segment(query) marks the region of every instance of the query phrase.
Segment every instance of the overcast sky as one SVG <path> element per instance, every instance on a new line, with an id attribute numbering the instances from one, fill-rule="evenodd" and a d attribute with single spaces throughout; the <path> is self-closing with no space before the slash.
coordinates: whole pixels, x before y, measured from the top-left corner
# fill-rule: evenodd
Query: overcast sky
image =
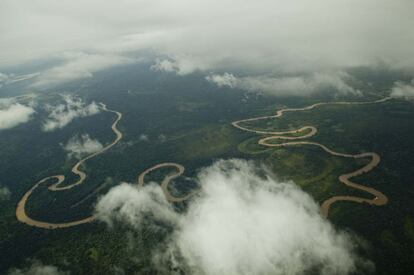
<path id="1" fill-rule="evenodd" d="M 61 1 L 45 0 L 2 0 L 0 4 L 1 35 L 0 42 L 2 48 L 0 59 L 3 64 L 12 64 L 33 58 L 43 57 L 69 50 L 80 50 L 123 51 L 145 48 L 153 48 L 160 52 L 175 55 L 188 55 L 188 59 L 194 59 L 194 65 L 201 68 L 211 67 L 223 57 L 231 58 L 235 61 L 251 63 L 258 66 L 265 60 L 274 64 L 294 66 L 304 66 L 308 63 L 316 62 L 320 65 L 354 65 L 370 62 L 378 58 L 396 62 L 403 62 L 413 54 L 414 31 L 413 1 L 405 0 L 388 1 L 384 0 L 356 0 L 340 1 L 336 0 L 294 1 L 267 0 L 261 1 L 237 0 L 145 0 L 97 1 L 65 0 Z"/>
<path id="2" fill-rule="evenodd" d="M 0 5 L 0 69 L 37 59 L 55 57 L 62 58 L 64 64 L 43 73 L 35 85 L 40 86 L 58 83 L 91 76 L 98 70 L 121 64 L 140 60 L 139 52 L 151 52 L 155 57 L 153 69 L 174 72 L 181 76 L 199 70 L 208 74 L 243 71 L 253 75 L 276 74 L 292 74 L 313 72 L 341 71 L 350 67 L 375 64 L 382 61 L 394 68 L 410 70 L 414 67 L 414 31 L 413 0 L 350 0 L 346 1 L 332 0 L 299 0 L 295 1 L 269 0 L 258 1 L 246 0 L 128 0 L 107 1 L 55 0 L 1 0 Z"/>

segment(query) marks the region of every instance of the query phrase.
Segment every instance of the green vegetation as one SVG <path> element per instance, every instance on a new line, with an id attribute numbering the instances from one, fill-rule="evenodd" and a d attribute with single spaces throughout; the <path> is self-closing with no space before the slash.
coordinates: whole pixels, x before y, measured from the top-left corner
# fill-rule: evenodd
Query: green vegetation
<path id="1" fill-rule="evenodd" d="M 88 175 L 84 185 L 66 192 L 48 192 L 46 184 L 34 192 L 27 205 L 30 215 L 49 221 L 67 221 L 91 215 L 97 198 L 122 181 L 135 183 L 140 172 L 161 162 L 176 162 L 185 166 L 185 174 L 170 184 L 172 192 L 178 196 L 197 188 L 194 178 L 200 168 L 210 164 L 216 159 L 239 157 L 263 162 L 271 168 L 279 179 L 286 181 L 292 180 L 320 202 L 334 195 L 365 195 L 338 182 L 338 176 L 364 165 L 366 160 L 354 160 L 331 156 L 317 147 L 303 146 L 284 148 L 268 148 L 257 144 L 258 140 L 266 136 L 241 131 L 231 126 L 231 122 L 245 118 L 274 114 L 281 106 L 300 107 L 332 98 L 267 98 L 262 96 L 252 97 L 246 102 L 242 93 L 210 86 L 199 74 L 181 78 L 166 74 L 155 74 L 141 68 L 127 67 L 112 72 L 102 72 L 86 82 L 69 85 L 64 89 L 77 90 L 85 99 L 105 102 L 109 108 L 122 111 L 124 116 L 118 126 L 124 134 L 122 141 L 109 151 L 87 162 L 83 168 Z M 62 147 L 73 135 L 86 133 L 105 144 L 115 138 L 110 128 L 114 115 L 103 113 L 74 121 L 63 129 L 49 133 L 41 132 L 41 122 L 47 114 L 40 109 L 29 123 L 0 133 L 0 184 L 9 188 L 12 194 L 10 200 L 0 202 L 0 255 L 0 273 L 6 272 L 9 268 L 25 266 L 30 258 L 58 266 L 63 270 L 71 270 L 73 274 L 102 274 L 115 271 L 114 266 L 121 268 L 127 273 L 138 272 L 148 274 L 152 273 L 148 250 L 168 235 L 168 228 L 148 223 L 137 231 L 117 225 L 110 230 L 105 224 L 95 223 L 67 229 L 51 231 L 28 227 L 15 219 L 15 206 L 23 194 L 40 179 L 50 175 L 65 174 L 68 181 L 75 177 L 69 172 L 76 160 L 68 159 Z M 334 205 L 330 214 L 331 221 L 340 228 L 355 232 L 369 243 L 367 256 L 376 263 L 378 274 L 409 274 L 414 268 L 414 224 L 413 220 L 414 168 L 414 106 L 406 101 L 394 100 L 380 104 L 361 106 L 325 106 L 309 111 L 287 113 L 281 118 L 271 119 L 242 124 L 253 128 L 280 131 L 297 129 L 307 125 L 316 126 L 318 134 L 308 140 L 318 142 L 343 153 L 378 152 L 381 157 L 381 164 L 368 174 L 357 177 L 354 181 L 377 188 L 389 197 L 389 205 L 379 207 L 343 202 Z M 159 182 L 171 171 L 169 167 L 151 172 L 145 180 Z M 53 93 L 40 95 L 41 104 L 56 104 L 60 98 Z M 358 100 L 370 100 L 379 96 L 370 95 Z"/>
<path id="2" fill-rule="evenodd" d="M 210 125 L 198 129 L 187 131 L 181 135 L 179 133 L 177 138 L 173 137 L 172 139 L 177 142 L 178 151 L 177 152 L 177 157 L 182 157 L 183 159 L 212 158 L 219 155 L 223 155 L 234 150 L 234 145 L 241 141 L 240 134 L 230 125 Z"/>
<path id="3" fill-rule="evenodd" d="M 355 178 L 355 181 L 375 188 L 386 194 L 390 200 L 386 206 L 378 207 L 346 202 L 341 202 L 334 205 L 330 213 L 330 219 L 339 227 L 350 228 L 369 241 L 372 247 L 370 255 L 377 267 L 377 273 L 382 274 L 396 273 L 408 275 L 413 266 L 414 253 L 412 211 L 414 207 L 412 200 L 414 190 L 412 184 L 414 159 L 413 152 L 414 129 L 411 124 L 414 119 L 414 108 L 410 102 L 393 100 L 380 104 L 361 106 L 323 106 L 314 110 L 286 114 L 281 118 L 268 119 L 268 121 L 258 121 L 256 126 L 252 121 L 249 126 L 259 130 L 273 131 L 297 129 L 306 125 L 315 126 L 318 130 L 317 135 L 307 140 L 321 143 L 337 151 L 351 154 L 374 151 L 381 155 L 381 164 L 369 173 Z M 310 146 L 290 147 L 266 149 L 256 143 L 262 136 L 258 135 L 242 142 L 237 148 L 242 152 L 251 156 L 264 158 L 274 169 L 275 173 L 285 180 L 293 180 L 320 202 L 331 196 L 338 195 L 348 195 L 367 196 L 341 184 L 337 179 L 339 175 L 363 166 L 366 160 L 353 160 L 330 156 L 318 148 Z M 275 143 L 284 142 L 275 140 Z"/>
<path id="4" fill-rule="evenodd" d="M 248 139 L 247 139 L 239 144 L 238 143 L 238 147 L 237 147 L 240 152 L 251 155 L 255 155 L 260 154 L 273 150 L 262 146 L 258 144 L 258 142 L 260 138 L 258 137 L 253 137 Z"/>

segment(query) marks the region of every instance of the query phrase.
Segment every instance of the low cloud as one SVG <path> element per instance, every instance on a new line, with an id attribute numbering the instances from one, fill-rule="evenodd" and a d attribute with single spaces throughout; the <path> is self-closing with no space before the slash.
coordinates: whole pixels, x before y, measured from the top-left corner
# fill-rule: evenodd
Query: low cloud
<path id="1" fill-rule="evenodd" d="M 148 135 L 144 134 L 142 134 L 139 136 L 139 140 L 142 141 L 146 142 L 150 140 L 149 139 Z"/>
<path id="2" fill-rule="evenodd" d="M 39 261 L 33 261 L 31 265 L 32 266 L 26 267 L 28 268 L 18 269 L 16 268 L 9 270 L 9 275 L 69 275 L 69 272 L 65 272 L 60 270 L 56 267 L 51 265 L 45 265 L 43 264 Z"/>
<path id="3" fill-rule="evenodd" d="M 91 154 L 99 151 L 102 150 L 103 146 L 98 140 L 90 138 L 91 137 L 87 134 L 82 134 L 84 135 L 72 137 L 63 148 L 67 153 L 69 158 L 73 157 L 80 158 L 86 154 Z"/>
<path id="4" fill-rule="evenodd" d="M 9 189 L 7 187 L 3 186 L 0 185 L 0 202 L 3 201 L 9 200 L 11 195 L 11 193 Z"/>
<path id="5" fill-rule="evenodd" d="M 325 91 L 331 91 L 338 94 L 360 94 L 360 92 L 349 85 L 347 82 L 351 77 L 350 75 L 344 72 L 338 72 L 336 73 L 314 73 L 310 75 L 302 76 L 287 76 L 283 77 L 261 76 L 255 76 L 237 77 L 230 73 L 218 74 L 214 74 L 206 77 L 206 80 L 220 87 L 228 87 L 234 89 L 239 89 L 254 92 L 261 92 L 268 95 L 283 96 L 303 96 L 315 94 L 315 93 Z"/>
<path id="6" fill-rule="evenodd" d="M 131 62 L 133 60 L 126 57 L 112 54 L 89 54 L 81 52 L 71 52 L 63 54 L 64 61 L 62 65 L 59 65 L 42 72 L 32 86 L 35 87 L 48 87 L 53 86 L 75 80 L 92 77 L 95 72 L 114 66 Z"/>
<path id="7" fill-rule="evenodd" d="M 167 221 L 174 224 L 178 219 L 178 215 L 171 206 L 171 204 L 166 201 L 163 193 L 157 184 L 149 184 L 140 189 L 128 183 L 122 183 L 122 184 L 111 189 L 109 193 L 102 197 L 96 205 L 96 209 L 97 217 L 102 221 L 106 222 L 109 226 L 113 226 L 117 222 L 125 222 L 137 228 L 141 225 L 146 214 L 151 213 L 154 217 L 155 220 Z"/>
<path id="8" fill-rule="evenodd" d="M 159 71 L 174 72 L 179 75 L 186 75 L 191 73 L 195 71 L 203 71 L 209 69 L 210 67 L 209 65 L 195 59 L 197 58 L 184 55 L 178 55 L 173 59 L 161 59 L 157 58 L 154 63 L 150 68 L 155 71 Z"/>
<path id="9" fill-rule="evenodd" d="M 152 70 L 157 71 L 176 72 L 180 71 L 179 70 L 178 66 L 171 61 L 172 60 L 164 59 L 156 59 L 155 64 L 154 63 L 151 67 Z"/>
<path id="10" fill-rule="evenodd" d="M 88 105 L 81 99 L 73 96 L 67 95 L 62 96 L 64 100 L 64 104 L 60 104 L 56 106 L 48 106 L 47 108 L 50 112 L 47 119 L 44 122 L 42 127 L 44 131 L 53 131 L 57 129 L 63 128 L 75 119 L 81 117 L 85 117 L 89 116 L 94 115 L 100 112 L 98 105 L 94 101 Z"/>
<path id="11" fill-rule="evenodd" d="M 334 1 L 330 0 L 298 1 L 273 0 L 236 2 L 229 0 L 178 0 L 173 2 L 166 0 L 120 1 L 105 1 L 91 0 L 87 2 L 78 0 L 53 2 L 49 0 L 41 0 L 31 3 L 9 0 L 3 0 L 0 12 L 2 20 L 0 42 L 2 49 L 0 53 L 0 63 L 9 66 L 39 58 L 57 56 L 66 51 L 75 52 L 64 65 L 50 69 L 39 78 L 38 86 L 81 77 L 88 77 L 95 72 L 96 68 L 119 64 L 131 53 L 144 52 L 154 53 L 159 59 L 152 68 L 186 74 L 198 70 L 236 72 L 242 70 L 249 71 L 252 75 L 279 72 L 303 72 L 328 71 L 375 64 L 379 59 L 397 68 L 414 68 L 412 44 L 414 40 L 412 11 L 414 6 L 412 1 L 365 0 Z M 88 53 L 81 54 L 75 53 L 86 49 Z"/>
<path id="12" fill-rule="evenodd" d="M 8 74 L 0 73 L 0 88 L 7 85 L 12 84 L 23 81 L 32 79 L 39 75 L 39 73 L 26 74 L 20 75 Z"/>
<path id="13" fill-rule="evenodd" d="M 141 188 L 124 183 L 112 189 L 97 202 L 96 211 L 98 219 L 112 225 L 117 222 L 123 222 L 136 229 L 146 225 L 149 216 L 155 223 L 168 225 L 173 231 L 166 241 L 152 251 L 154 267 L 171 266 L 192 274 L 304 274 L 314 271 L 323 274 L 346 274 L 354 272 L 364 262 L 354 253 L 355 243 L 350 235 L 336 230 L 329 222 L 320 216 L 319 207 L 312 198 L 292 183 L 283 183 L 275 181 L 272 177 L 263 175 L 263 169 L 243 160 L 217 161 L 211 166 L 204 169 L 196 176 L 201 190 L 191 199 L 186 213 L 178 213 L 166 200 L 158 185 L 149 184 Z"/>
<path id="14" fill-rule="evenodd" d="M 18 103 L 13 99 L 0 99 L 0 130 L 5 129 L 9 129 L 17 126 L 24 123 L 28 122 L 31 118 L 35 111 L 32 107 Z"/>
<path id="15" fill-rule="evenodd" d="M 389 94 L 393 97 L 400 97 L 411 100 L 414 99 L 414 79 L 410 82 L 412 83 L 406 83 L 399 81 L 397 81 L 391 91 L 391 94 Z"/>

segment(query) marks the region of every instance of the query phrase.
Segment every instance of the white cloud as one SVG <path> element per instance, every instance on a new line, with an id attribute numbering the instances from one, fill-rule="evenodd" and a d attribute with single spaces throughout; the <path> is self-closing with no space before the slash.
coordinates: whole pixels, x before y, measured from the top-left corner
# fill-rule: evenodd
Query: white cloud
<path id="1" fill-rule="evenodd" d="M 4 201 L 10 199 L 11 192 L 10 191 L 7 187 L 3 186 L 0 185 L 0 201 Z"/>
<path id="2" fill-rule="evenodd" d="M 179 69 L 172 61 L 165 59 L 164 60 L 156 59 L 155 64 L 151 66 L 151 70 L 152 69 L 156 71 L 160 71 L 173 72 L 180 70 Z"/>
<path id="3" fill-rule="evenodd" d="M 276 95 L 287 96 L 285 95 L 297 96 L 310 95 L 322 91 L 332 91 L 341 94 L 359 94 L 360 92 L 347 84 L 346 80 L 351 78 L 351 76 L 344 72 L 337 72 L 335 73 L 314 73 L 310 75 L 302 76 L 286 76 L 282 77 L 264 76 L 257 76 L 237 77 L 229 73 L 225 73 L 221 75 L 215 74 L 206 77 L 206 80 L 215 84 L 220 87 L 226 86 L 232 88 L 255 92 L 262 92 L 269 95 Z"/>
<path id="4" fill-rule="evenodd" d="M 144 134 L 142 134 L 139 136 L 139 140 L 142 141 L 146 142 L 150 140 L 149 139 L 148 135 Z"/>
<path id="5" fill-rule="evenodd" d="M 25 74 L 21 75 L 7 74 L 0 73 L 0 88 L 6 85 L 7 85 L 23 81 L 32 79 L 38 76 L 39 74 L 40 73 Z"/>
<path id="6" fill-rule="evenodd" d="M 12 76 L 11 79 L 8 80 L 7 84 L 11 84 L 23 81 L 29 80 L 35 78 L 40 74 L 38 73 L 30 73 L 32 74 L 15 75 Z"/>
<path id="7" fill-rule="evenodd" d="M 33 84 L 32 87 L 45 87 L 60 84 L 79 79 L 92 77 L 94 72 L 101 70 L 117 65 L 127 63 L 132 61 L 132 59 L 116 55 L 104 54 L 88 54 L 81 52 L 70 52 L 64 54 L 64 60 L 63 64 L 56 66 L 41 73 Z"/>
<path id="8" fill-rule="evenodd" d="M 22 269 L 18 269 L 16 268 L 9 270 L 8 274 L 11 275 L 67 275 L 70 273 L 59 270 L 57 267 L 50 265 L 45 265 L 38 261 L 33 261 L 30 267 L 29 267 Z"/>
<path id="9" fill-rule="evenodd" d="M 203 63 L 196 60 L 195 61 L 195 57 L 184 55 L 175 55 L 175 57 L 170 59 L 161 59 L 157 58 L 154 65 L 151 66 L 151 69 L 158 71 L 174 72 L 180 75 L 186 75 L 198 70 L 202 71 L 206 70 L 211 67 L 207 65 L 203 65 Z"/>
<path id="10" fill-rule="evenodd" d="M 96 205 L 96 209 L 97 217 L 111 226 L 118 221 L 125 222 L 138 228 L 142 223 L 146 213 L 150 213 L 153 214 L 156 220 L 168 221 L 174 223 L 178 218 L 178 214 L 176 214 L 169 203 L 165 200 L 163 192 L 157 184 L 149 184 L 145 186 L 140 190 L 137 187 L 127 183 L 122 183 L 122 184 L 111 189 L 109 193 L 101 198 Z"/>
<path id="11" fill-rule="evenodd" d="M 197 179 L 201 190 L 189 203 L 188 210 L 184 213 L 176 212 L 166 200 L 160 188 L 153 183 L 142 188 L 124 183 L 114 188 L 99 200 L 96 208 L 97 218 L 111 225 L 122 220 L 133 228 L 141 228 L 149 216 L 159 223 L 167 224 L 174 229 L 166 242 L 152 252 L 155 267 L 174 265 L 188 273 L 195 274 L 305 274 L 313 270 L 325 274 L 347 274 L 354 271 L 363 261 L 354 254 L 355 243 L 350 235 L 335 230 L 331 224 L 320 216 L 319 207 L 309 196 L 292 183 L 280 183 L 268 176 L 258 176 L 262 171 L 250 163 L 241 160 L 217 161 L 210 167 L 204 169 L 198 174 Z"/>
<path id="12" fill-rule="evenodd" d="M 410 82 L 412 83 L 406 83 L 399 81 L 395 83 L 393 89 L 392 87 L 391 93 L 390 95 L 394 97 L 402 97 L 408 99 L 414 99 L 414 79 Z"/>
<path id="13" fill-rule="evenodd" d="M 103 146 L 99 141 L 95 139 L 91 139 L 89 135 L 88 134 L 84 134 L 84 135 L 72 137 L 63 148 L 67 152 L 69 157 L 73 157 L 80 158 L 84 155 L 87 154 L 91 154 L 99 151 L 102 150 Z"/>
<path id="14" fill-rule="evenodd" d="M 48 106 L 47 109 L 51 111 L 48 116 L 48 118 L 44 121 L 43 126 L 43 131 L 52 131 L 64 127 L 71 122 L 76 118 L 81 117 L 85 117 L 89 116 L 94 115 L 100 112 L 98 105 L 94 101 L 88 105 L 85 104 L 82 99 L 72 96 L 68 95 L 64 95 L 63 98 L 65 102 L 64 104 L 60 104 L 56 106 Z"/>
<path id="15" fill-rule="evenodd" d="M 414 34 L 412 30 L 414 2 L 403 0 L 389 1 L 385 0 L 347 1 L 334 0 L 296 1 L 274 0 L 253 1 L 243 0 L 177 0 L 173 2 L 166 0 L 117 1 L 111 0 L 103 2 L 96 0 L 85 1 L 77 0 L 68 1 L 34 0 L 29 3 L 11 0 L 3 0 L 0 4 L 0 23 L 1 64 L 15 64 L 36 58 L 58 55 L 63 51 L 87 51 L 92 54 L 119 55 L 141 50 L 149 50 L 161 57 L 154 67 L 184 74 L 197 70 L 219 71 L 249 70 L 261 73 L 311 71 L 327 71 L 340 68 L 371 64 L 379 59 L 395 65 L 414 67 L 413 51 Z M 93 69 L 79 70 L 76 75 L 87 76 Z M 62 71 L 49 72 L 60 76 Z"/>
<path id="16" fill-rule="evenodd" d="M 221 75 L 217 74 L 214 74 L 206 77 L 206 80 L 215 84 L 220 87 L 226 87 L 226 86 L 230 88 L 236 88 L 239 84 L 240 79 L 235 77 L 233 74 L 229 73 L 225 73 Z"/>
<path id="17" fill-rule="evenodd" d="M 35 111 L 31 106 L 27 106 L 16 102 L 14 98 L 7 98 L 3 99 L 0 99 L 0 130 L 5 129 L 9 129 L 17 126 L 24 123 L 28 122 L 31 118 Z"/>

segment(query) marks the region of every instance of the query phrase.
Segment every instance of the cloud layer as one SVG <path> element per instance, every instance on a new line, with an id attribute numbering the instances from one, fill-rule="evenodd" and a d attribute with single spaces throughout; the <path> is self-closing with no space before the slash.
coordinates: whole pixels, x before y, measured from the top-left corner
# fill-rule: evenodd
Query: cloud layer
<path id="1" fill-rule="evenodd" d="M 414 98 L 414 79 L 410 82 L 412 83 L 406 83 L 399 81 L 394 84 L 394 86 L 391 91 L 391 96 L 396 97 L 401 97 L 406 99 L 413 100 Z"/>
<path id="2" fill-rule="evenodd" d="M 68 156 L 69 157 L 73 157 L 80 158 L 86 154 L 91 154 L 99 151 L 102 150 L 103 146 L 99 141 L 95 139 L 91 139 L 89 135 L 88 134 L 84 134 L 79 137 L 80 136 L 75 136 L 71 138 L 63 148 L 67 152 Z"/>
<path id="3" fill-rule="evenodd" d="M 98 105 L 94 102 L 88 104 L 84 103 L 82 99 L 69 95 L 63 95 L 64 104 L 60 104 L 56 106 L 47 106 L 47 108 L 50 112 L 47 119 L 44 122 L 42 128 L 45 132 L 52 131 L 65 127 L 67 125 L 75 119 L 81 117 L 85 117 L 89 116 L 94 115 L 100 112 Z"/>
<path id="4" fill-rule="evenodd" d="M 344 72 L 338 72 L 336 73 L 314 73 L 310 75 L 302 76 L 273 77 L 269 76 L 257 76 L 237 77 L 229 73 L 225 73 L 221 75 L 215 74 L 206 77 L 206 80 L 215 84 L 220 87 L 227 87 L 235 89 L 240 89 L 253 92 L 261 92 L 268 95 L 291 96 L 298 96 L 311 95 L 318 92 L 327 91 L 339 94 L 359 94 L 360 92 L 347 84 L 346 80 L 352 79 L 350 75 Z"/>
<path id="5" fill-rule="evenodd" d="M 28 122 L 31 118 L 35 111 L 32 107 L 18 103 L 13 99 L 0 99 L 0 130 L 12 128 L 24 123 Z"/>
<path id="6" fill-rule="evenodd" d="M 412 46 L 414 39 L 412 11 L 414 7 L 414 1 L 399 0 L 391 1 L 383 0 L 351 1 L 330 0 L 300 1 L 272 0 L 257 1 L 241 0 L 179 0 L 172 2 L 167 0 L 105 1 L 92 0 L 87 2 L 76 0 L 69 1 L 35 0 L 29 2 L 5 0 L 0 3 L 0 26 L 2 51 L 0 55 L 0 64 L 11 65 L 41 57 L 62 57 L 62 52 L 69 51 L 78 54 L 63 55 L 64 65 L 45 71 L 37 84 L 40 85 L 89 76 L 97 70 L 129 61 L 130 54 L 141 52 L 152 52 L 157 58 L 152 69 L 172 71 L 182 75 L 199 70 L 209 72 L 226 72 L 235 73 L 241 70 L 251 75 L 309 72 L 323 72 L 364 65 L 369 65 L 381 60 L 396 68 L 414 68 L 414 50 Z"/>
<path id="7" fill-rule="evenodd" d="M 8 75 L 9 74 L 4 74 L 0 72 L 0 88 L 2 88 L 4 86 L 16 83 L 23 81 L 32 79 L 38 76 L 39 74 L 37 73 L 20 75 L 16 75 L 12 74 Z"/>
<path id="8" fill-rule="evenodd" d="M 51 68 L 41 73 L 32 85 L 34 87 L 47 87 L 56 85 L 79 79 L 92 77 L 94 72 L 101 70 L 117 65 L 131 62 L 132 59 L 116 55 L 104 54 L 90 54 L 79 52 L 70 52 L 63 55 L 64 60 L 62 64 Z"/>
<path id="9" fill-rule="evenodd" d="M 157 185 L 151 184 L 140 189 L 125 183 L 115 187 L 98 202 L 96 210 L 99 219 L 112 225 L 116 222 L 122 221 L 134 228 L 142 227 L 149 216 L 155 222 L 167 224 L 174 229 L 167 242 L 152 252 L 156 266 L 165 266 L 167 262 L 190 273 L 201 274 L 305 274 L 311 270 L 316 270 L 323 274 L 346 274 L 354 271 L 359 260 L 353 252 L 355 244 L 350 236 L 335 229 L 319 215 L 319 207 L 311 198 L 292 183 L 280 183 L 268 176 L 258 176 L 264 172 L 250 163 L 241 160 L 219 161 L 210 167 L 203 169 L 197 177 L 201 189 L 197 196 L 191 200 L 185 213 L 177 213 L 165 199 L 163 193 Z"/>

